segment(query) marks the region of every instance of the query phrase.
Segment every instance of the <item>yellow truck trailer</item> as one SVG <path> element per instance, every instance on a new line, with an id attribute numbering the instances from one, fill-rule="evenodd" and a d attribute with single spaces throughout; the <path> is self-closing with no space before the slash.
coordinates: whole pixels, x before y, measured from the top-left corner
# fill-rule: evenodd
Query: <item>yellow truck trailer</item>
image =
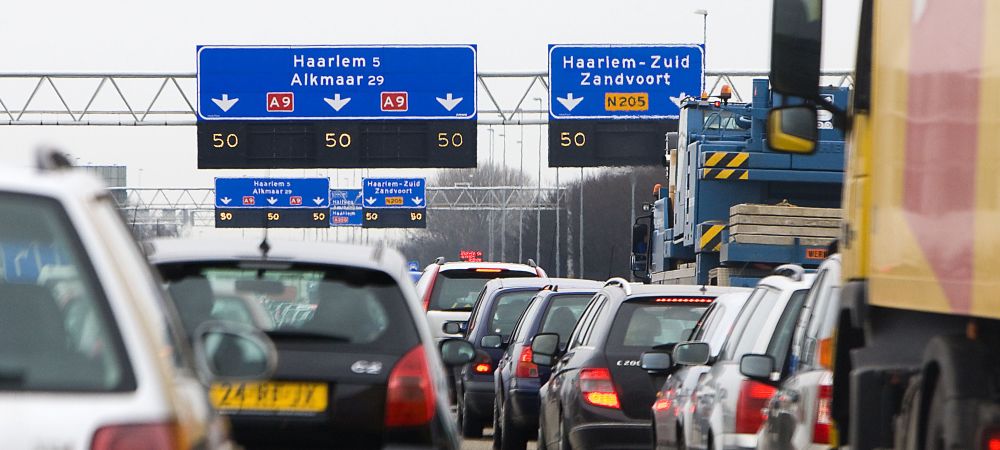
<path id="1" fill-rule="evenodd" d="M 831 356 L 835 372 L 833 412 L 838 425 L 840 444 L 855 450 L 877 448 L 1000 449 L 1000 0 L 862 0 L 854 94 L 848 111 L 838 111 L 818 96 L 823 0 L 774 0 L 771 81 L 774 90 L 796 99 L 769 111 L 769 145 L 776 151 L 808 153 L 815 149 L 816 107 L 832 111 L 849 134 L 844 199 L 845 224 L 840 244 L 843 260 L 842 314 Z"/>

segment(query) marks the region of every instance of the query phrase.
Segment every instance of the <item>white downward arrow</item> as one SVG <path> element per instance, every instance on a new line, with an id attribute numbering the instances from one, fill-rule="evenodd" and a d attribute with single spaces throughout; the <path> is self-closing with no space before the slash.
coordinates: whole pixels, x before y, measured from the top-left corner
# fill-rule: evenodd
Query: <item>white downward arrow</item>
<path id="1" fill-rule="evenodd" d="M 568 93 L 566 98 L 557 97 L 558 102 L 562 104 L 568 111 L 572 111 L 585 97 L 574 98 L 573 93 Z"/>
<path id="2" fill-rule="evenodd" d="M 446 98 L 442 98 L 438 97 L 436 99 L 443 107 L 449 111 L 452 111 L 463 99 L 462 97 L 454 98 L 452 93 L 447 93 Z"/>
<path id="3" fill-rule="evenodd" d="M 341 96 L 338 92 L 333 98 L 324 98 L 324 101 L 330 105 L 334 110 L 339 112 L 348 102 L 350 102 L 351 98 L 341 98 Z"/>
<path id="4" fill-rule="evenodd" d="M 418 205 L 422 203 L 423 199 L 420 197 L 414 197 L 410 199 L 415 202 L 413 203 Z"/>
<path id="5" fill-rule="evenodd" d="M 680 108 L 683 101 L 687 96 L 685 92 L 681 92 L 677 97 L 672 97 L 674 96 L 669 97 L 669 98 L 673 104 L 674 103 L 678 108 Z"/>
<path id="6" fill-rule="evenodd" d="M 271 198 L 267 198 L 267 202 L 272 205 L 274 205 L 277 201 L 277 199 L 273 197 L 269 197 Z"/>
<path id="7" fill-rule="evenodd" d="M 240 100 L 238 98 L 229 99 L 228 94 L 222 94 L 222 98 L 218 99 L 212 98 L 211 100 L 224 112 L 229 112 L 227 111 Z"/>
<path id="8" fill-rule="evenodd" d="M 316 205 L 320 205 L 323 201 L 323 198 L 321 197 L 317 197 L 313 199 L 313 200 Z"/>
<path id="9" fill-rule="evenodd" d="M 364 200 L 370 205 L 374 204 L 376 200 L 375 198 L 370 197 Z"/>
<path id="10" fill-rule="evenodd" d="M 231 199 L 227 197 L 224 197 L 219 200 L 224 204 L 228 205 L 231 201 Z"/>

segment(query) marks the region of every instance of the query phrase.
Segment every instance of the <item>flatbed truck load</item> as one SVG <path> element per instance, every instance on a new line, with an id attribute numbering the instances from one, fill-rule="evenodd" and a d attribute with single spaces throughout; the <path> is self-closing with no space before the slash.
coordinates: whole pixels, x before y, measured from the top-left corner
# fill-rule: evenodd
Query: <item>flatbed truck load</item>
<path id="1" fill-rule="evenodd" d="M 853 97 L 848 109 L 827 103 L 817 90 L 823 41 L 823 0 L 773 0 L 771 84 L 775 91 L 805 100 L 805 104 L 774 104 L 767 121 L 772 150 L 803 156 L 817 151 L 819 138 L 809 123 L 817 118 L 817 107 L 833 114 L 837 128 L 849 130 L 843 205 L 845 223 L 841 235 L 843 289 L 839 295 L 840 317 L 833 342 L 818 343 L 833 374 L 832 416 L 836 424 L 837 444 L 853 449 L 1000 449 L 1000 175 L 1000 47 L 1000 5 L 992 1 L 915 0 L 909 1 L 862 0 Z M 825 35 L 840 40 L 851 30 L 827 30 Z"/>

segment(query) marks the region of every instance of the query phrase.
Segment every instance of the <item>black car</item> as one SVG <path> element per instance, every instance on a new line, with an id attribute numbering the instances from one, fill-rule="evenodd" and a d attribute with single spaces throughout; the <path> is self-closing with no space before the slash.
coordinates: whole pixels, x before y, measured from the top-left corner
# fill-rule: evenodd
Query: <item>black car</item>
<path id="1" fill-rule="evenodd" d="M 599 282 L 593 287 L 550 287 L 542 290 L 533 298 L 515 328 L 511 339 L 494 372 L 496 390 L 495 397 L 493 442 L 496 449 L 524 449 L 528 440 L 536 439 L 538 428 L 539 388 L 549 379 L 549 366 L 540 366 L 532 362 L 531 340 L 537 333 L 556 333 L 561 343 L 566 341 L 599 287 Z"/>
<path id="2" fill-rule="evenodd" d="M 539 449 L 647 449 L 652 447 L 651 410 L 657 388 L 639 363 L 643 352 L 654 349 L 662 349 L 688 338 L 696 323 L 716 296 L 733 289 L 711 286 L 654 285 L 634 285 L 622 279 L 612 279 L 597 293 L 572 332 L 564 352 L 559 350 L 559 334 L 542 332 L 532 339 L 532 360 L 538 365 L 552 365 L 550 380 L 540 388 Z"/>
<path id="3" fill-rule="evenodd" d="M 270 379 L 211 385 L 210 398 L 214 406 L 231 420 L 233 436 L 239 445 L 248 449 L 369 449 L 394 448 L 457 449 L 459 445 L 457 428 L 450 412 L 443 361 L 465 364 L 475 356 L 471 344 L 460 340 L 444 340 L 439 351 L 432 338 L 402 257 L 392 250 L 333 244 L 278 242 L 259 246 L 246 242 L 168 240 L 152 242 L 149 258 L 159 270 L 187 329 L 196 329 L 211 317 L 218 298 L 251 297 L 272 313 L 273 322 L 263 331 L 274 341 L 278 355 L 277 368 Z M 227 348 L 228 353 L 239 354 L 241 348 Z"/>
<path id="4" fill-rule="evenodd" d="M 472 363 L 460 368 L 455 380 L 455 390 L 458 401 L 458 422 L 464 437 L 481 437 L 483 428 L 492 422 L 493 416 L 495 391 L 493 373 L 516 324 L 533 296 L 545 286 L 567 287 L 572 286 L 582 286 L 599 287 L 601 283 L 585 280 L 544 278 L 498 278 L 486 283 L 475 303 L 466 327 L 465 338 L 476 347 L 476 358 Z M 444 324 L 455 328 L 457 323 Z"/>

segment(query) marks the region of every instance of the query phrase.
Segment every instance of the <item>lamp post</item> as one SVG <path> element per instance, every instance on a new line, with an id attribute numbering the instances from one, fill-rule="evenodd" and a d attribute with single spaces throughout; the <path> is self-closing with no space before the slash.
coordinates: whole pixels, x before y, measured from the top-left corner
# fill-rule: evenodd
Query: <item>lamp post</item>
<path id="1" fill-rule="evenodd" d="M 536 262 L 541 264 L 540 251 L 540 239 L 541 217 L 540 199 L 541 191 L 542 167 L 542 128 L 540 124 L 538 131 L 538 170 L 537 187 L 535 200 L 536 206 Z M 540 121 L 542 118 L 542 98 L 536 97 L 533 99 L 539 103 L 539 108 Z"/>
<path id="2" fill-rule="evenodd" d="M 707 68 L 707 28 L 707 23 L 708 11 L 705 9 L 700 9 L 693 11 L 693 15 L 694 14 L 702 16 L 703 26 L 703 37 L 702 41 L 703 53 L 703 62 Z M 705 81 L 705 77 L 703 72 L 703 81 L 702 85 L 704 90 Z"/>

